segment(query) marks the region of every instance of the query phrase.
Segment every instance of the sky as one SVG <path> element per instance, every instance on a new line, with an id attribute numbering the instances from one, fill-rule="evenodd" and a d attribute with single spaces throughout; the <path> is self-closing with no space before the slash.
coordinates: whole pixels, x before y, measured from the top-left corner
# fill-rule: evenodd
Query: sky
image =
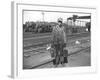
<path id="1" fill-rule="evenodd" d="M 67 13 L 53 12 L 49 12 L 35 11 L 24 11 L 24 18 L 23 16 L 24 20 L 24 23 L 28 21 L 35 21 L 33 22 L 39 21 L 43 21 L 43 20 L 47 22 L 57 22 L 57 19 L 61 17 L 62 19 L 63 17 L 63 22 L 66 22 L 68 17 L 72 17 L 72 15 L 85 16 L 89 16 L 90 14 L 74 13 Z M 88 21 L 88 22 L 91 20 L 87 19 L 81 20 L 80 18 L 81 21 Z M 44 14 L 44 19 L 43 16 L 43 12 Z"/>

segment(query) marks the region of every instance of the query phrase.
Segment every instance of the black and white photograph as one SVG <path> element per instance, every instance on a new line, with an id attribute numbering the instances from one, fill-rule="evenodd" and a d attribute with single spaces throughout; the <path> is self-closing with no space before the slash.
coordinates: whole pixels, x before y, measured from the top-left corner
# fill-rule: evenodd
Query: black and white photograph
<path id="1" fill-rule="evenodd" d="M 0 53 L 0 59 L 1 63 L 0 68 L 0 80 L 100 80 L 100 68 L 99 70 L 100 62 L 100 36 L 99 38 L 100 30 L 100 0 L 1 0 L 0 8 L 1 12 L 0 14 L 1 24 L 0 30 L 1 34 Z"/>
<path id="2" fill-rule="evenodd" d="M 86 7 L 85 6 L 63 5 L 35 4 L 27 3 L 13 2 L 12 5 L 12 45 L 11 64 L 12 62 L 11 69 L 11 73 L 12 77 L 17 78 L 39 77 L 62 75 L 81 73 L 89 73 L 96 72 L 97 61 L 95 60 L 97 59 L 96 55 L 97 55 L 95 42 L 96 42 L 95 38 L 97 34 L 95 33 L 97 28 L 96 27 L 96 8 Z"/>
<path id="3" fill-rule="evenodd" d="M 86 67 L 91 66 L 91 13 L 85 12 L 81 12 L 75 11 L 77 12 L 63 11 L 58 11 L 40 10 L 23 10 L 22 13 L 22 17 L 23 37 L 23 59 L 23 70 L 42 69 L 58 68 L 81 67 Z"/>

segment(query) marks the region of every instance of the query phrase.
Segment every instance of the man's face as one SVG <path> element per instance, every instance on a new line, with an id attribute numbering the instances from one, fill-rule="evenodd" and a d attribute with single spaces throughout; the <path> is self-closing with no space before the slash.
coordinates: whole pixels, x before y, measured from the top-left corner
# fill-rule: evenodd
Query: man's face
<path id="1" fill-rule="evenodd" d="M 59 21 L 58 24 L 61 28 L 62 25 L 62 22 Z"/>

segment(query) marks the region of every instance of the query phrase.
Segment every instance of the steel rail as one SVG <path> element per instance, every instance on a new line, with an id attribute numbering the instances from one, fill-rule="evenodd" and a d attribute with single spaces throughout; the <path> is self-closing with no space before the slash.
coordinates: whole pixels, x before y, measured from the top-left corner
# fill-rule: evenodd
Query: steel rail
<path id="1" fill-rule="evenodd" d="M 42 52 L 38 50 L 46 50 L 46 47 L 39 47 L 37 48 L 32 49 L 25 51 L 24 52 L 24 53 L 31 52 Z M 68 41 L 67 45 L 72 44 L 70 43 L 77 41 L 75 40 L 70 41 L 72 40 Z M 88 38 L 84 39 L 78 39 L 76 40 L 81 40 L 81 41 L 90 39 Z M 82 43 L 83 45 L 83 42 Z"/>
<path id="2" fill-rule="evenodd" d="M 34 42 L 36 43 L 32 42 L 35 43 L 27 46 L 23 46 L 24 50 L 25 49 L 29 48 L 32 47 L 36 46 L 34 47 L 38 46 L 42 46 L 50 43 L 50 40 L 46 41 L 48 40 L 46 40 L 39 42 Z M 91 36 L 89 35 L 85 35 L 87 36 L 82 35 L 78 36 L 80 35 L 74 35 L 76 36 L 72 36 L 68 37 L 68 42 L 69 40 L 75 38 L 73 39 L 77 38 L 80 38 L 88 36 Z"/>

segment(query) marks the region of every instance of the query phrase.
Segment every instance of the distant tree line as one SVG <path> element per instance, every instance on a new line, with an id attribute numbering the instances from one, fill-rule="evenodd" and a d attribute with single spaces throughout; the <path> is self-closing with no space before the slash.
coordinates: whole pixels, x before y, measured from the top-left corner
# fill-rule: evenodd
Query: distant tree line
<path id="1" fill-rule="evenodd" d="M 52 31 L 52 27 L 58 23 L 50 22 L 51 23 L 47 22 L 25 22 L 27 23 L 23 24 L 23 28 L 24 32 L 28 32 L 41 33 L 51 32 Z"/>
<path id="2" fill-rule="evenodd" d="M 40 33 L 45 33 L 52 32 L 53 26 L 56 26 L 58 24 L 55 22 L 25 22 L 27 23 L 23 24 L 23 31 L 26 32 Z M 66 28 L 67 32 L 75 33 L 80 32 L 84 31 L 82 32 L 84 32 L 87 27 L 89 32 L 90 32 L 91 23 L 89 21 L 87 24 L 86 22 L 86 27 L 84 28 L 85 27 L 80 27 L 74 26 L 76 27 L 72 26 L 68 26 L 67 24 L 63 23 L 63 24 Z"/>

